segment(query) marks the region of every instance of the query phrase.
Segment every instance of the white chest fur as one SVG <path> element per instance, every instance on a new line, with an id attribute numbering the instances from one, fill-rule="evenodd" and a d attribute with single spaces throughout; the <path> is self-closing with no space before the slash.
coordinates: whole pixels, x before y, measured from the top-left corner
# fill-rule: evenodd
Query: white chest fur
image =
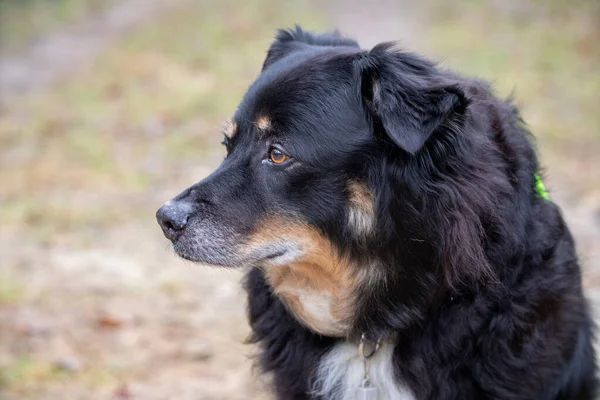
<path id="1" fill-rule="evenodd" d="M 350 343 L 339 343 L 323 357 L 318 367 L 313 386 L 314 394 L 318 397 L 329 400 L 355 400 L 358 388 L 364 377 L 364 364 L 358 353 L 358 346 Z M 370 378 L 372 385 L 378 389 L 378 400 L 415 400 L 414 396 L 409 388 L 395 378 L 392 364 L 393 344 L 383 342 L 380 348 L 370 360 Z"/>

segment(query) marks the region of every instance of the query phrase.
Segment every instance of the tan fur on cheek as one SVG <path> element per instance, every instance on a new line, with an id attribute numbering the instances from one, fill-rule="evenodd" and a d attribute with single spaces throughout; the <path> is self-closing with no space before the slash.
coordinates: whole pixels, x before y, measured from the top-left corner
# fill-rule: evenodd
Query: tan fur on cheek
<path id="1" fill-rule="evenodd" d="M 287 259 L 284 264 L 265 261 L 265 275 L 274 292 L 280 297 L 298 320 L 314 331 L 325 335 L 342 337 L 348 334 L 354 310 L 354 289 L 357 284 L 354 266 L 347 260 L 337 254 L 332 243 L 311 227 L 296 222 L 270 220 L 262 223 L 261 228 L 253 234 L 249 246 L 250 248 L 284 241 L 294 243 L 299 249 L 293 258 Z"/>
<path id="2" fill-rule="evenodd" d="M 374 203 L 373 195 L 365 183 L 355 181 L 351 181 L 348 186 L 350 198 L 350 206 L 348 212 L 348 223 L 351 228 L 359 238 L 364 238 L 368 236 L 372 233 L 375 224 Z"/>

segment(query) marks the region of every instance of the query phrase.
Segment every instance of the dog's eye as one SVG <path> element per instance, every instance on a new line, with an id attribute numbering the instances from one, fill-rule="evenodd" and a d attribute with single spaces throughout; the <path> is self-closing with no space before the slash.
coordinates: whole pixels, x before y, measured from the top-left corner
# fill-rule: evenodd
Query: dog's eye
<path id="1" fill-rule="evenodd" d="M 268 155 L 270 162 L 271 162 L 275 164 L 282 164 L 289 160 L 291 158 L 286 154 L 284 153 L 280 150 L 274 147 L 270 147 Z"/>

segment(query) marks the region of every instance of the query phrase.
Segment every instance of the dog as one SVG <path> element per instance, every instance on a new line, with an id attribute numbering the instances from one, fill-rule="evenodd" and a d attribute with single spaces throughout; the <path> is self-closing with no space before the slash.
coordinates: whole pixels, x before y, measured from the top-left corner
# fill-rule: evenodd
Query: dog
<path id="1" fill-rule="evenodd" d="M 548 198 L 542 183 L 533 140 L 512 101 L 497 99 L 487 83 L 450 72 L 389 42 L 367 51 L 337 33 L 317 34 L 298 28 L 279 31 L 269 49 L 261 73 L 251 85 L 223 132 L 227 156 L 215 173 L 184 191 L 159 209 L 157 220 L 179 256 L 195 262 L 224 267 L 249 267 L 245 279 L 252 342 L 260 349 L 257 361 L 262 371 L 271 375 L 275 397 L 287 400 L 316 399 L 469 400 L 495 399 L 522 400 L 595 399 L 597 392 L 592 318 L 582 291 L 581 272 L 572 238 L 557 206 Z"/>

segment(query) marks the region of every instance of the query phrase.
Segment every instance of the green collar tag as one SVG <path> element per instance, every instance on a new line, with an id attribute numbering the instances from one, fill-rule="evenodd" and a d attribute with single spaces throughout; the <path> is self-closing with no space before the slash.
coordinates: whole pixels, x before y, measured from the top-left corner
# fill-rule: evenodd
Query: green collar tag
<path id="1" fill-rule="evenodd" d="M 538 173 L 535 173 L 534 178 L 535 176 L 535 189 L 538 195 L 544 199 L 546 200 L 550 200 L 550 197 L 541 177 Z"/>

